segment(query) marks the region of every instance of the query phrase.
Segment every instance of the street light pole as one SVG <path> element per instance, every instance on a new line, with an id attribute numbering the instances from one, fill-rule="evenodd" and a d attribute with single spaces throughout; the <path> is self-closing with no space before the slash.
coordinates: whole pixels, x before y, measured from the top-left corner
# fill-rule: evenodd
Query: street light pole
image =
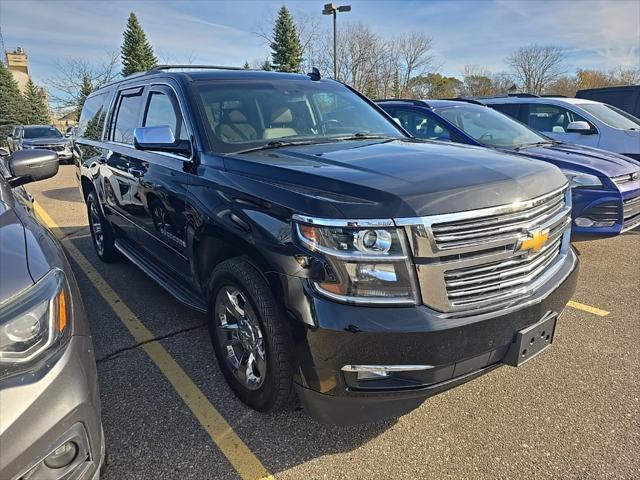
<path id="1" fill-rule="evenodd" d="M 337 12 L 347 12 L 351 11 L 351 5 L 345 5 L 336 7 L 333 3 L 329 4 L 325 4 L 322 13 L 324 15 L 333 15 L 333 53 L 334 75 L 334 79 L 338 80 L 337 55 Z"/>

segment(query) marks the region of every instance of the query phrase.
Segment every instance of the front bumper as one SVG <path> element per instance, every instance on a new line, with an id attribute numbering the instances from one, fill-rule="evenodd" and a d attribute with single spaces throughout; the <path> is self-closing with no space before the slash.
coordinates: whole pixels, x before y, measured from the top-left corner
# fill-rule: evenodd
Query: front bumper
<path id="1" fill-rule="evenodd" d="M 577 241 L 592 240 L 617 236 L 640 225 L 640 215 L 631 212 L 630 206 L 636 202 L 640 201 L 640 188 L 637 183 L 634 185 L 622 186 L 618 189 L 605 191 L 584 189 L 573 189 L 572 194 L 573 209 L 572 214 L 572 230 L 571 241 Z M 610 219 L 615 223 L 607 227 L 581 227 L 576 224 L 576 218 L 587 217 L 595 220 L 600 219 Z"/>
<path id="2" fill-rule="evenodd" d="M 367 307 L 339 304 L 307 293 L 315 326 L 294 330 L 295 352 L 298 368 L 295 377 L 296 389 L 303 405 L 310 414 L 321 422 L 339 424 L 356 424 L 399 416 L 419 406 L 426 398 L 471 380 L 502 364 L 517 332 L 537 322 L 551 312 L 561 312 L 573 294 L 577 280 L 578 262 L 575 253 L 571 251 L 565 263 L 548 283 L 524 304 L 482 315 L 459 318 L 446 317 L 424 306 L 395 308 Z M 401 379 L 401 383 L 380 381 L 379 388 L 362 388 L 341 369 L 346 365 L 428 365 L 432 368 Z"/>
<path id="3" fill-rule="evenodd" d="M 104 443 L 100 415 L 100 403 L 97 384 L 97 375 L 91 337 L 74 335 L 56 362 L 47 362 L 42 371 L 34 372 L 34 380 L 28 379 L 23 383 L 19 377 L 7 378 L 0 387 L 0 443 L 2 451 L 0 457 L 0 478 L 9 480 L 39 478 L 43 475 L 31 470 L 38 466 L 44 458 L 61 444 L 70 435 L 75 434 L 87 440 L 86 458 L 79 459 L 73 475 L 67 478 L 78 480 L 91 480 L 99 478 L 99 471 L 104 455 Z"/>

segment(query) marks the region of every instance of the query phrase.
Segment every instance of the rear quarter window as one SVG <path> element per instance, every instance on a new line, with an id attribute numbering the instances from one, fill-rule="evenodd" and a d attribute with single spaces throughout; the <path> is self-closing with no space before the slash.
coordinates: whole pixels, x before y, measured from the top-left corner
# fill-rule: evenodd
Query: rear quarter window
<path id="1" fill-rule="evenodd" d="M 77 133 L 77 137 L 97 141 L 101 140 L 103 128 L 108 107 L 108 103 L 110 96 L 110 92 L 104 92 L 90 97 L 86 100 L 81 113 Z"/>

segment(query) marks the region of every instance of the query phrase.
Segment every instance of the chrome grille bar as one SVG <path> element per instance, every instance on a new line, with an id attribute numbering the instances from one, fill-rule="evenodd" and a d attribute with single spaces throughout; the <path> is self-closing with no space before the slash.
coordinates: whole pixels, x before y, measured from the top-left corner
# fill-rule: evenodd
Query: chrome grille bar
<path id="1" fill-rule="evenodd" d="M 487 209 L 411 219 L 396 220 L 397 224 L 405 226 L 415 260 L 423 302 L 428 306 L 438 311 L 464 315 L 497 309 L 532 295 L 551 276 L 558 270 L 569 251 L 571 216 L 571 191 L 566 186 L 529 201 Z M 543 244 L 522 250 L 523 242 L 541 238 Z"/>

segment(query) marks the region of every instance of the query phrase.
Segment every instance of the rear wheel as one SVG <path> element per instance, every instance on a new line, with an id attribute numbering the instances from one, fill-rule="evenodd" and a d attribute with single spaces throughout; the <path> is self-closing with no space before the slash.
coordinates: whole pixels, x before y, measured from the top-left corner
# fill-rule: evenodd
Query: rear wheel
<path id="1" fill-rule="evenodd" d="M 212 286 L 209 307 L 209 327 L 215 353 L 225 378 L 237 396 L 251 408 L 265 412 L 277 410 L 287 405 L 292 394 L 292 379 L 289 354 L 291 341 L 286 322 L 266 282 L 253 265 L 242 259 L 231 259 L 220 264 L 213 272 L 211 282 Z"/>
<path id="2" fill-rule="evenodd" d="M 100 208 L 99 202 L 96 191 L 91 191 L 87 197 L 86 203 L 87 207 L 90 231 L 96 253 L 101 260 L 105 262 L 112 262 L 120 258 L 119 252 L 115 247 L 115 236 L 111 227 L 104 217 Z"/>

